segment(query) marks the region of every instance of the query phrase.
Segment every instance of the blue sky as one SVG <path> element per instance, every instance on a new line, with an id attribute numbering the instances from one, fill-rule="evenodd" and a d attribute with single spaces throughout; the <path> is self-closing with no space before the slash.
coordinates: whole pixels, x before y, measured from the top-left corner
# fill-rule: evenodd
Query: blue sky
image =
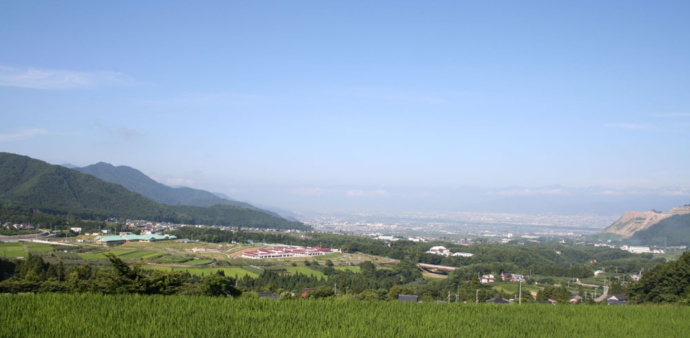
<path id="1" fill-rule="evenodd" d="M 576 187 L 602 186 L 616 193 L 633 189 L 668 189 L 689 195 L 690 171 L 690 3 L 686 1 L 505 1 L 483 2 L 439 1 L 152 1 L 148 2 L 38 1 L 3 1 L 0 8 L 0 149 L 56 163 L 91 164 L 101 161 L 134 167 L 166 184 L 188 186 L 226 193 L 234 197 L 298 207 L 297 197 L 335 191 L 345 197 L 389 197 L 396 187 L 415 188 L 421 195 L 438 188 L 479 187 L 494 189 L 517 186 L 532 189 L 557 185 Z"/>

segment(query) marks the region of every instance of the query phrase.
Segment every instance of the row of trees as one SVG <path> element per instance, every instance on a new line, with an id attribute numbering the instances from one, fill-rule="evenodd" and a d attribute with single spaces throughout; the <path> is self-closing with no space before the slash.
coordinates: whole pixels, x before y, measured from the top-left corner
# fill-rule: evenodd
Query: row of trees
<path id="1" fill-rule="evenodd" d="M 57 292 L 119 294 L 153 294 L 170 295 L 174 294 L 189 295 L 223 296 L 239 296 L 242 292 L 234 287 L 235 280 L 219 274 L 212 274 L 203 278 L 184 273 L 173 271 L 156 271 L 144 270 L 140 264 L 128 265 L 114 255 L 106 254 L 112 268 L 95 268 L 88 264 L 66 268 L 61 261 L 56 265 L 45 262 L 38 256 L 31 255 L 25 260 L 18 260 L 11 262 L 0 258 L 0 293 L 41 292 Z"/>
<path id="2" fill-rule="evenodd" d="M 299 294 L 309 289 L 308 298 L 323 298 L 336 296 L 335 285 L 339 296 L 349 296 L 364 300 L 395 300 L 399 294 L 410 294 L 419 295 L 423 301 L 445 299 L 449 293 L 453 295 L 452 300 L 473 301 L 478 296 L 480 301 L 499 296 L 509 297 L 513 296 L 480 284 L 477 279 L 462 282 L 456 275 L 446 280 L 424 280 L 417 266 L 410 261 L 403 261 L 391 268 L 380 269 L 368 261 L 361 264 L 359 273 L 334 269 L 330 264 L 322 265 L 311 264 L 311 268 L 324 272 L 329 278 L 319 278 L 298 273 L 290 275 L 268 270 L 254 278 L 246 276 L 238 280 L 224 276 L 222 271 L 204 277 L 192 276 L 187 273 L 145 270 L 141 264 L 128 265 L 112 254 L 106 254 L 112 267 L 96 268 L 86 264 L 69 268 L 64 266 L 61 261 L 57 264 L 46 263 L 40 256 L 31 255 L 25 260 L 10 261 L 1 259 L 2 276 L 10 277 L 0 282 L 0 293 L 39 292 L 54 292 L 120 294 L 203 295 L 212 296 L 238 296 L 245 292 L 271 291 L 280 293 Z"/>
<path id="3" fill-rule="evenodd" d="M 332 264 L 319 265 L 310 263 L 311 268 L 324 272 L 329 278 L 322 278 L 301 274 L 288 274 L 267 270 L 255 278 L 246 276 L 237 280 L 224 276 L 222 271 L 203 277 L 172 271 L 153 271 L 144 269 L 140 263 L 129 265 L 112 254 L 106 254 L 112 267 L 106 268 L 95 268 L 87 264 L 67 268 L 60 261 L 57 265 L 48 263 L 38 256 L 31 255 L 25 260 L 0 260 L 0 293 L 39 292 L 57 292 L 119 294 L 140 294 L 230 296 L 236 297 L 245 292 L 271 291 L 286 294 L 308 292 L 308 298 L 323 298 L 336 296 L 336 286 L 340 296 L 348 295 L 363 300 L 395 300 L 400 293 L 418 295 L 423 302 L 441 299 L 464 302 L 484 301 L 493 297 L 517 298 L 517 295 L 480 284 L 476 274 L 467 280 L 459 270 L 450 273 L 446 279 L 430 280 L 422 278 L 421 273 L 412 260 L 403 260 L 391 268 L 380 269 L 368 261 L 361 263 L 359 273 L 334 269 Z M 679 260 L 659 265 L 644 275 L 642 279 L 625 291 L 618 282 L 611 285 L 610 294 L 627 293 L 632 303 L 690 303 L 690 253 L 685 253 Z M 552 299 L 565 304 L 573 294 L 563 286 L 546 286 L 535 300 L 529 292 L 522 292 L 522 302 L 540 301 Z M 585 297 L 584 292 L 580 287 L 579 295 L 591 302 L 591 297 Z"/>

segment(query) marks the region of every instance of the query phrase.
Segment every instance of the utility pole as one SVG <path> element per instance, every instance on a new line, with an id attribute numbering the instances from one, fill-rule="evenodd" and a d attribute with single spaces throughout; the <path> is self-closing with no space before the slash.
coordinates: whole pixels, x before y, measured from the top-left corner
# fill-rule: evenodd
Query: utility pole
<path id="1" fill-rule="evenodd" d="M 521 288 L 522 280 L 520 280 L 519 285 L 519 305 L 521 305 Z"/>
<path id="2" fill-rule="evenodd" d="M 478 293 L 479 289 L 476 289 L 476 304 L 478 304 Z"/>

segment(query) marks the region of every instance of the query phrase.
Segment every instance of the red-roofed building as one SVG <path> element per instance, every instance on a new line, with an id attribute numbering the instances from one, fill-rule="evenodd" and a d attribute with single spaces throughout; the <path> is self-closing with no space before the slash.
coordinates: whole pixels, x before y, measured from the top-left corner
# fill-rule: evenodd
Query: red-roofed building
<path id="1" fill-rule="evenodd" d="M 270 247 L 265 247 L 257 250 L 244 252 L 241 257 L 256 259 L 273 258 L 307 257 L 324 255 L 334 251 L 329 248 L 312 247 L 304 248 L 294 246 L 288 247 L 276 247 L 272 246 Z"/>

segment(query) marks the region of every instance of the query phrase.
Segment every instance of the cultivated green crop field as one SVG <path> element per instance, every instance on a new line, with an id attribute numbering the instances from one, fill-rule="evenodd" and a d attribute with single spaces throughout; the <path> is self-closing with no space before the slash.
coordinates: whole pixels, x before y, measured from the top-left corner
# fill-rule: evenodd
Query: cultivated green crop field
<path id="1" fill-rule="evenodd" d="M 184 262 L 175 263 L 175 264 L 184 265 L 202 265 L 211 263 L 215 260 L 209 259 L 195 259 L 191 260 Z"/>
<path id="2" fill-rule="evenodd" d="M 324 278 L 326 277 L 323 273 L 319 271 L 313 270 L 307 267 L 303 267 L 299 266 L 295 267 L 289 266 L 291 267 L 286 267 L 286 270 L 294 274 L 299 273 L 304 275 L 308 275 L 313 276 L 319 278 Z"/>
<path id="3" fill-rule="evenodd" d="M 113 254 L 125 260 L 140 259 L 147 259 L 157 257 L 163 255 L 163 253 L 147 251 L 129 250 L 112 250 L 108 252 Z M 89 260 L 107 259 L 104 254 L 107 252 L 102 252 L 94 254 L 93 253 L 79 254 L 82 259 Z"/>
<path id="4" fill-rule="evenodd" d="M 345 271 L 351 271 L 355 273 L 359 273 L 361 270 L 359 266 L 336 266 L 335 269 Z"/>
<path id="5" fill-rule="evenodd" d="M 147 265 L 142 268 L 145 269 L 168 271 L 177 271 L 184 272 L 186 271 L 193 275 L 201 276 L 202 274 L 206 276 L 215 273 L 219 270 L 224 270 L 225 276 L 235 278 L 235 276 L 241 278 L 247 275 L 253 278 L 258 277 L 258 274 L 238 267 L 224 268 L 226 267 L 220 268 L 222 267 L 216 268 L 212 267 L 200 268 L 191 267 L 187 268 L 183 267 L 173 267 L 151 266 Z"/>
<path id="6" fill-rule="evenodd" d="M 65 336 L 132 337 L 168 336 L 177 337 L 465 337 L 684 337 L 690 336 L 690 307 L 670 306 L 583 306 L 456 304 L 381 302 L 365 302 L 350 300 L 301 300 L 283 301 L 247 298 L 236 299 L 174 296 L 109 296 L 93 294 L 29 294 L 25 295 L 0 295 L 0 337 L 61 337 Z"/>
<path id="7" fill-rule="evenodd" d="M 24 251 L 24 248 L 22 244 L 14 243 L 0 243 L 0 257 L 7 258 L 11 258 L 24 257 L 28 256 L 28 253 Z"/>
<path id="8" fill-rule="evenodd" d="M 20 242 L 16 243 L 0 243 L 0 257 L 7 258 L 28 257 L 30 251 L 31 252 L 44 252 L 53 250 L 53 246 L 45 244 L 26 242 Z M 25 246 L 29 252 L 23 250 Z"/>

